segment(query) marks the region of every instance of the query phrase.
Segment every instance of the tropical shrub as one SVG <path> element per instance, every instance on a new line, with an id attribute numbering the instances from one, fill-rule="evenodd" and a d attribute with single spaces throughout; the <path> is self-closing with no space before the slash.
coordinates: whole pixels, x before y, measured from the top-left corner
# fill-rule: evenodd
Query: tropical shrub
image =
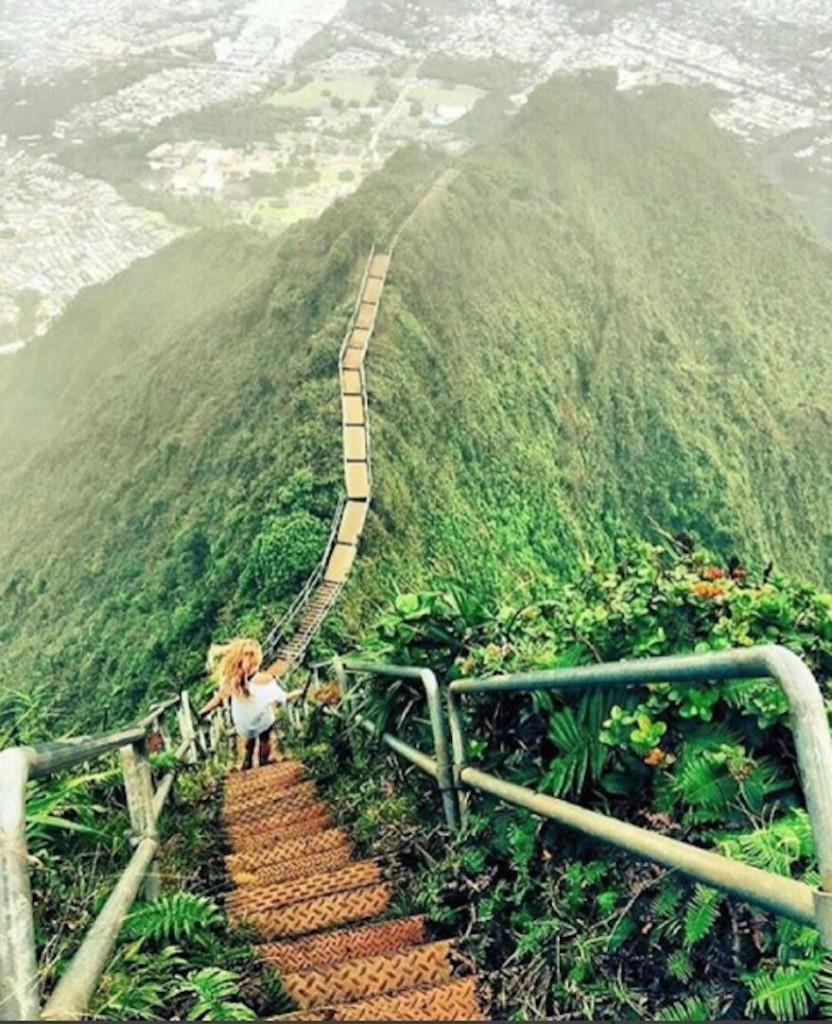
<path id="1" fill-rule="evenodd" d="M 829 998 L 829 963 L 813 930 L 753 910 L 706 887 L 685 882 L 654 866 L 633 864 L 626 856 L 473 794 L 467 831 L 433 847 L 411 895 L 414 903 L 447 929 L 464 932 L 483 968 L 495 970 L 495 1008 L 525 1018 L 617 1016 L 662 1019 L 769 1016 L 784 1020 L 822 1011 Z M 747 680 L 684 687 L 665 683 L 608 691 L 467 698 L 465 708 L 469 760 L 485 770 L 781 874 L 815 882 L 812 837 L 801 794 L 785 699 L 772 680 Z M 680 537 L 661 545 L 624 541 L 613 565 L 587 564 L 572 582 L 526 605 L 503 607 L 459 581 L 441 581 L 429 592 L 399 595 L 361 646 L 361 659 L 430 666 L 444 679 L 773 643 L 782 644 L 801 656 L 816 675 L 830 708 L 828 681 L 832 667 L 832 596 L 766 569 L 755 575 L 733 560 L 727 565 Z M 428 751 L 430 733 L 419 683 L 365 678 L 350 688 L 341 711 L 358 710 Z M 365 737 L 350 731 L 340 754 L 369 762 Z M 421 789 L 421 820 L 441 820 L 434 787 Z"/>

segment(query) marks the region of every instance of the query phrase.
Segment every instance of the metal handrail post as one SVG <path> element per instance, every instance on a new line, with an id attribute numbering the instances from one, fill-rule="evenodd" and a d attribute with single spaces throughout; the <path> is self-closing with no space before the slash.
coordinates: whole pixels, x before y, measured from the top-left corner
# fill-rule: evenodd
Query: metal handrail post
<path id="1" fill-rule="evenodd" d="M 39 1004 L 33 916 L 25 828 L 26 785 L 29 777 L 29 759 L 26 748 L 11 748 L 0 752 L 0 776 L 3 780 L 3 789 L 0 798 L 0 1020 L 38 1020 Z"/>
<path id="2" fill-rule="evenodd" d="M 133 903 L 159 845 L 156 840 L 146 837 L 140 841 L 128 865 L 101 912 L 92 925 L 77 952 L 56 986 L 41 1015 L 41 1019 L 66 1021 L 81 1019 L 115 945 L 123 922 Z"/>
<path id="3" fill-rule="evenodd" d="M 117 750 L 126 744 L 142 740 L 145 735 L 144 727 L 132 726 L 121 731 L 95 736 L 82 736 L 25 748 L 29 762 L 29 778 L 40 778 L 96 758 L 108 752 Z"/>
<path id="4" fill-rule="evenodd" d="M 434 673 L 428 669 L 397 667 L 388 669 L 369 663 L 348 661 L 341 663 L 342 669 L 351 672 L 360 672 L 402 679 L 414 679 L 420 681 L 424 688 L 428 705 L 435 757 L 437 765 L 437 782 L 443 805 L 446 822 L 451 829 L 457 829 L 459 822 L 455 779 L 448 747 L 447 732 L 438 682 Z"/>
<path id="5" fill-rule="evenodd" d="M 185 758 L 186 763 L 193 764 L 198 761 L 198 754 L 196 742 L 196 732 L 190 702 L 188 690 L 183 690 L 180 695 L 181 706 L 180 710 L 181 714 L 180 724 L 182 741 L 188 740 L 187 752 Z"/>
<path id="6" fill-rule="evenodd" d="M 761 664 L 765 664 L 771 676 L 779 682 L 788 699 L 802 786 L 805 797 L 818 857 L 821 878 L 820 889 L 832 893 L 832 744 L 825 704 L 820 688 L 812 673 L 800 658 L 783 646 L 770 645 L 760 649 Z"/>
<path id="7" fill-rule="evenodd" d="M 148 899 L 159 893 L 153 866 L 159 843 L 157 820 L 174 781 L 174 771 L 166 773 L 155 793 L 147 753 L 145 728 L 156 727 L 163 713 L 176 703 L 184 739 L 176 753 L 176 760 L 197 755 L 195 731 L 187 692 L 153 710 L 138 724 L 113 732 L 0 751 L 0 909 L 0 1020 L 81 1019 L 114 947 L 123 921 L 144 882 Z M 36 947 L 25 827 L 27 781 L 52 774 L 116 751 L 120 754 L 135 849 L 129 863 L 41 1012 L 39 1005 Z M 222 714 L 216 716 L 218 737 L 222 728 Z"/>
<path id="8" fill-rule="evenodd" d="M 658 863 L 747 901 L 804 924 L 817 926 L 813 889 L 807 884 L 748 865 L 721 855 L 550 796 L 534 792 L 468 766 L 462 773 L 462 781 L 515 805 L 544 816 L 599 840 L 611 843 L 638 857 Z"/>
<path id="9" fill-rule="evenodd" d="M 151 710 L 150 712 L 136 723 L 138 727 L 144 728 L 155 724 L 167 710 L 179 703 L 179 697 L 175 697 L 167 700 Z"/>
<path id="10" fill-rule="evenodd" d="M 451 687 L 447 687 L 446 692 L 449 724 L 451 739 L 453 763 L 452 769 L 454 782 L 456 787 L 460 823 L 463 827 L 467 818 L 469 802 L 469 796 L 461 781 L 461 773 L 467 762 L 466 746 L 461 701 L 461 696 L 453 691 Z"/>
<path id="11" fill-rule="evenodd" d="M 144 743 L 135 743 L 121 749 L 119 753 L 123 772 L 128 806 L 131 822 L 133 843 L 137 845 L 145 838 L 158 839 L 158 832 L 154 807 L 154 793 L 150 766 L 146 754 Z M 145 899 L 155 899 L 162 889 L 157 869 L 151 867 L 148 872 L 144 887 Z"/>
<path id="12" fill-rule="evenodd" d="M 421 670 L 420 677 L 426 692 L 433 735 L 435 756 L 437 764 L 437 781 L 440 791 L 448 826 L 455 830 L 459 824 L 459 819 L 456 796 L 456 786 L 449 753 L 447 734 L 438 682 L 434 673 L 430 670 Z"/>

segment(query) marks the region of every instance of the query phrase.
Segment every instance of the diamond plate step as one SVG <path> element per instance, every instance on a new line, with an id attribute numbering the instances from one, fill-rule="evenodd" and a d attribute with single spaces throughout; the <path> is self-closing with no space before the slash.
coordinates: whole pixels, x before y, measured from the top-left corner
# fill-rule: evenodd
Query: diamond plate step
<path id="1" fill-rule="evenodd" d="M 334 893 L 339 893 L 363 886 L 381 882 L 381 869 L 374 860 L 351 862 L 340 870 L 320 873 L 282 883 L 258 887 L 248 887 L 228 896 L 226 900 L 226 908 L 230 918 L 239 920 L 243 916 L 251 917 L 301 901 Z"/>
<path id="2" fill-rule="evenodd" d="M 310 781 L 300 783 L 278 793 L 265 792 L 252 797 L 249 801 L 229 810 L 223 809 L 222 816 L 223 823 L 229 826 L 249 823 L 278 810 L 307 806 L 318 798 L 316 783 Z"/>
<path id="3" fill-rule="evenodd" d="M 326 1011 L 316 1012 L 318 1011 L 298 1011 L 279 1016 L 279 1017 L 266 1018 L 267 1020 L 315 1022 L 318 1021 L 327 1021 L 333 1019 L 331 1015 Z"/>
<path id="4" fill-rule="evenodd" d="M 351 843 L 347 835 L 341 828 L 332 828 L 324 831 L 273 844 L 259 852 L 235 853 L 225 856 L 225 862 L 229 872 L 243 871 L 256 871 L 262 866 L 279 864 L 285 860 L 292 860 L 300 857 L 322 853 L 335 847 Z"/>
<path id="5" fill-rule="evenodd" d="M 262 785 L 277 786 L 285 784 L 288 779 L 292 778 L 299 779 L 305 772 L 305 767 L 301 762 L 289 760 L 278 761 L 247 771 L 239 771 L 231 772 L 225 779 L 226 793 L 235 793 L 242 790 L 248 791 L 251 787 Z"/>
<path id="6" fill-rule="evenodd" d="M 424 989 L 410 989 L 391 996 L 384 996 L 343 1004 L 317 1008 L 313 1010 L 299 1010 L 270 1019 L 285 1021 L 295 1020 L 300 1021 L 384 1021 L 393 1022 L 416 1021 L 477 1021 L 484 1020 L 476 993 L 474 978 L 465 978 Z"/>
<path id="7" fill-rule="evenodd" d="M 244 833 L 238 833 L 231 844 L 233 854 L 256 854 L 264 849 L 268 849 L 276 843 L 282 843 L 292 839 L 306 837 L 328 830 L 335 824 L 327 807 L 322 810 L 298 820 L 273 826 L 268 829 L 259 829 L 255 832 L 248 830 Z"/>
<path id="8" fill-rule="evenodd" d="M 303 766 L 297 763 L 282 762 L 272 765 L 267 765 L 235 773 L 226 778 L 224 802 L 228 812 L 247 805 L 253 797 L 267 793 L 276 794 L 302 781 L 305 773 Z"/>
<path id="9" fill-rule="evenodd" d="M 421 915 L 401 919 L 397 919 L 351 928 L 346 928 L 284 942 L 267 943 L 259 947 L 260 956 L 278 970 L 285 973 L 299 971 L 322 964 L 332 964 L 345 959 L 367 957 L 403 949 L 422 943 L 425 939 L 424 919 Z"/>
<path id="10" fill-rule="evenodd" d="M 264 939 L 272 939 L 305 934 L 336 925 L 374 917 L 388 908 L 391 893 L 390 886 L 385 883 L 379 883 L 294 903 L 281 909 L 250 916 L 248 920 L 253 924 Z"/>
<path id="11" fill-rule="evenodd" d="M 328 849 L 322 853 L 259 866 L 250 870 L 239 869 L 230 876 L 235 885 L 244 889 L 250 886 L 261 886 L 273 883 L 282 883 L 342 867 L 349 862 L 352 854 L 352 846 L 348 843 Z"/>
<path id="12" fill-rule="evenodd" d="M 484 1019 L 479 1006 L 473 977 L 456 980 L 424 990 L 409 990 L 390 997 L 381 996 L 335 1007 L 331 1020 L 372 1021 L 475 1021 Z"/>
<path id="13" fill-rule="evenodd" d="M 426 987 L 451 981 L 450 942 L 443 941 L 413 947 L 409 949 L 349 960 L 327 966 L 322 965 L 281 976 L 284 989 L 300 1009 L 314 1009 L 320 1006 L 364 1000 L 381 995 L 388 995 L 417 987 Z"/>
<path id="14" fill-rule="evenodd" d="M 249 821 L 225 826 L 226 835 L 233 847 L 243 853 L 249 839 L 255 840 L 264 835 L 281 832 L 286 836 L 286 826 L 305 821 L 315 821 L 323 817 L 332 820 L 328 806 L 320 801 L 315 801 L 305 805 L 276 810 L 274 805 L 266 805 L 260 817 Z"/>

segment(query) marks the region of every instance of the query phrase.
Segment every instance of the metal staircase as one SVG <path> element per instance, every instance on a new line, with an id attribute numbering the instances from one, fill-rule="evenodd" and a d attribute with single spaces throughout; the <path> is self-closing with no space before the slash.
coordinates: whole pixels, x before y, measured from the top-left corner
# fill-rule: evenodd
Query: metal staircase
<path id="1" fill-rule="evenodd" d="M 259 957 L 280 972 L 283 989 L 298 1008 L 273 1020 L 472 1021 L 484 1019 L 476 989 L 476 978 L 466 974 L 450 940 L 432 940 L 423 917 L 387 918 L 393 887 L 392 868 L 376 859 L 355 860 L 349 834 L 335 825 L 328 808 L 318 797 L 314 783 L 306 780 L 304 766 L 297 762 L 284 762 L 228 777 L 223 806 L 224 829 L 233 852 L 225 859 L 235 890 L 225 900 L 230 921 L 254 927 L 260 938 Z"/>
<path id="2" fill-rule="evenodd" d="M 311 641 L 318 631 L 344 585 L 356 556 L 357 547 L 365 526 L 371 495 L 372 482 L 368 407 L 364 362 L 374 327 L 391 255 L 371 250 L 339 354 L 345 492 L 339 500 L 327 545 L 320 561 L 291 606 L 269 634 L 263 645 L 269 673 L 284 678 L 302 662 Z"/>

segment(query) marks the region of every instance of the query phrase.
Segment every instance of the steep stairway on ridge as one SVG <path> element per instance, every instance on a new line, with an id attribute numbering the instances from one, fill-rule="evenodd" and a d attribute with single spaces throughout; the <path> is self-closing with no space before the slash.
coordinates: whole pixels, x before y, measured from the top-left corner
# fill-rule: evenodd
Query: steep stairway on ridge
<path id="1" fill-rule="evenodd" d="M 386 919 L 392 885 L 377 860 L 355 860 L 349 834 L 335 825 L 328 807 L 320 799 L 301 762 L 288 761 L 229 775 L 225 783 L 223 825 L 232 851 L 225 861 L 234 888 L 225 905 L 231 921 L 251 924 L 263 940 L 258 955 L 280 973 L 285 990 L 299 1008 L 274 1020 L 483 1021 L 474 976 L 460 976 L 451 941 L 430 941 L 423 917 Z"/>
<path id="2" fill-rule="evenodd" d="M 344 473 L 346 497 L 328 549 L 313 584 L 309 586 L 297 608 L 296 625 L 291 635 L 282 641 L 273 653 L 267 649 L 271 662 L 266 670 L 276 676 L 284 676 L 301 662 L 309 645 L 341 591 L 354 561 L 367 516 L 371 494 L 370 440 L 364 362 L 374 327 L 390 261 L 390 254 L 373 252 L 370 256 L 339 357 L 339 376 L 341 396 Z"/>

